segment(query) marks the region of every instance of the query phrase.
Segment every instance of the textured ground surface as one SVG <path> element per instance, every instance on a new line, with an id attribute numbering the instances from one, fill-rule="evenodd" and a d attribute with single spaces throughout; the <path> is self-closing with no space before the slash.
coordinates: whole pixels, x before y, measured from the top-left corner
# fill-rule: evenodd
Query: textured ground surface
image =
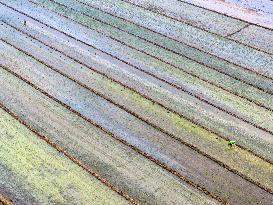
<path id="1" fill-rule="evenodd" d="M 273 15 L 272 1 L 265 1 L 261 4 L 247 5 L 251 12 L 245 12 L 246 3 L 234 1 L 216 2 L 212 7 L 212 1 L 146 0 L 0 0 L 0 204 L 152 204 L 197 205 L 201 204 L 272 205 L 273 199 L 273 32 L 269 16 L 265 22 L 263 17 Z M 241 9 L 241 15 L 232 14 L 234 8 Z M 227 145 L 229 140 L 235 140 L 236 144 L 232 146 Z M 229 15 L 226 8 L 232 8 Z"/>

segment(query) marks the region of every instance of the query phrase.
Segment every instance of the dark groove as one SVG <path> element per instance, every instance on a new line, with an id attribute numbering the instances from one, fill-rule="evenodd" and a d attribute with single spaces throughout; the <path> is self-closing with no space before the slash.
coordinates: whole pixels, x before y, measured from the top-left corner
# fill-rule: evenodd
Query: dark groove
<path id="1" fill-rule="evenodd" d="M 165 106 L 159 102 L 157 102 L 147 96 L 146 98 L 157 104 L 161 106 L 167 110 L 185 119 L 202 128 L 228 141 L 229 139 L 226 137 L 204 126 L 199 123 L 195 122 L 192 120 L 184 116 L 169 108 Z M 91 45 L 89 45 L 82 41 L 77 39 L 70 35 L 56 29 L 50 26 L 40 22 L 39 20 L 34 20 L 46 26 L 71 38 L 77 41 L 93 48 L 95 48 Z M 238 144 L 237 145 L 237 146 L 249 152 L 259 158 L 271 164 L 273 164 L 273 162 L 266 158 L 259 155 L 250 149 L 244 147 Z M 139 69 L 133 65 L 130 64 L 125 61 L 120 60 L 120 61 L 137 69 Z M 47 44 L 45 44 L 34 37 L 25 33 L 25 34 L 32 38 L 33 38 L 42 43 L 45 45 Z M 113 56 L 102 51 L 101 52 L 106 54 L 116 59 L 118 59 L 117 58 Z M 18 29 L 14 27 L 14 28 L 20 32 L 24 33 Z M 4 22 L 5 23 L 8 25 L 9 25 L 8 23 Z M 32 19 L 34 18 L 30 17 L 28 18 L 32 18 Z M 13 27 L 12 25 L 11 27 Z M 147 74 L 149 74 L 148 72 Z M 163 81 L 164 83 L 164 80 Z"/>
<path id="2" fill-rule="evenodd" d="M 236 17 L 230 16 L 227 14 L 223 13 L 207 8 L 197 5 L 193 3 L 188 2 L 181 0 L 177 0 L 177 1 L 193 6 L 209 11 L 220 14 L 221 15 L 231 18 L 241 21 L 245 23 L 246 23 L 259 27 L 273 31 L 273 29 L 271 28 L 266 27 L 258 24 L 257 23 L 249 22 L 247 21 Z M 273 1 L 273 0 L 269 0 L 272 1 Z"/>
<path id="3" fill-rule="evenodd" d="M 93 19 L 107 25 L 126 33 L 145 41 L 159 47 L 176 54 L 180 56 L 184 57 L 199 64 L 211 69 L 217 72 L 230 77 L 236 80 L 246 84 L 266 93 L 273 96 L 273 94 L 265 90 L 243 80 L 226 73 L 225 73 L 203 63 L 196 60 L 190 58 L 169 48 L 167 48 L 151 41 L 129 32 L 109 23 L 103 21 L 92 16 L 78 11 L 63 4 L 50 0 L 51 1 L 61 6 L 66 7 L 66 8 L 74 11 L 80 13 L 80 14 Z M 88 27 L 74 20 L 69 18 L 69 21 L 70 20 L 76 22 L 81 25 L 91 30 L 93 30 L 105 36 L 126 46 L 143 53 L 160 61 L 178 69 L 183 72 L 188 74 L 199 79 L 217 87 L 235 95 L 241 98 L 243 98 L 251 102 L 272 112 L 273 112 L 273 109 L 269 107 L 265 106 L 260 103 L 247 98 L 240 95 L 234 92 L 224 88 L 216 84 L 202 78 L 185 70 L 184 69 L 167 62 L 166 61 L 162 59 L 147 53 L 146 52 L 133 47 L 122 42 L 110 36 L 106 35 L 101 32 L 94 29 Z M 79 2 L 86 6 L 89 6 L 84 3 L 80 2 Z M 68 18 L 68 17 L 62 15 L 62 17 Z M 62 14 L 56 13 L 60 16 Z M 245 26 L 243 29 L 248 26 Z M 50 10 L 53 12 L 55 11 Z M 98 8 L 93 8 L 96 9 Z"/>
<path id="4" fill-rule="evenodd" d="M 273 95 L 273 93 L 265 89 L 258 87 L 257 86 L 239 78 L 226 73 L 206 64 L 193 59 L 171 49 L 160 45 L 139 36 L 126 31 L 115 26 L 100 20 L 96 18 L 73 9 L 52 0 L 49 0 L 55 3 L 82 14 L 83 15 L 110 26 L 131 35 L 150 43 L 154 45 L 162 48 L 166 50 L 174 53 L 178 55 L 186 58 L 199 64 L 209 68 L 217 72 L 222 74 L 253 87 L 257 89 L 270 95 Z M 183 72 L 185 72 L 190 75 L 217 87 L 235 95 L 241 98 L 243 98 L 255 104 L 268 110 L 273 112 L 273 109 L 264 105 L 260 103 L 247 98 L 235 93 L 215 84 L 201 78 L 184 70 L 161 59 L 157 57 L 155 57 L 131 46 L 124 43 L 110 36 L 108 36 L 102 33 L 101 32 L 88 27 L 76 21 L 56 12 L 42 6 L 43 8 L 44 8 L 53 12 L 58 15 L 59 15 L 76 23 L 91 30 L 93 30 L 105 36 L 126 46 L 150 56 L 160 61 L 170 65 L 178 69 Z M 241 66 L 228 61 L 212 54 L 206 52 L 199 49 L 186 44 L 182 42 L 179 43 L 181 43 L 198 50 L 209 55 L 213 56 L 248 71 L 253 72 L 257 75 L 270 79 L 272 78 L 269 76 L 265 76 L 262 74 L 255 72 L 257 71 L 250 70 Z M 121 19 L 130 23 L 134 24 L 139 27 L 141 27 L 155 33 L 161 35 L 165 36 L 164 35 L 151 30 L 142 26 L 136 24 L 130 21 L 106 12 L 100 9 L 79 1 L 75 0 L 77 2 L 105 13 Z M 37 6 L 41 6 L 33 1 L 29 0 L 29 1 Z M 2 3 L 6 6 L 11 8 L 3 3 Z M 15 9 L 17 12 L 22 13 L 20 12 Z M 35 20 L 37 21 L 41 23 L 39 20 Z M 29 16 L 25 14 L 23 15 L 25 15 L 29 17 Z M 100 50 L 98 49 L 94 47 L 95 49 Z M 168 38 L 170 37 L 164 36 Z M 30 18 L 35 19 L 31 17 L 30 17 Z M 273 76 L 272 79 L 273 81 Z"/>
<path id="5" fill-rule="evenodd" d="M 198 29 L 204 31 L 213 35 L 215 35 L 221 38 L 225 38 L 225 36 L 218 34 L 208 30 L 194 25 L 187 22 L 184 22 L 178 19 L 172 17 L 165 14 L 162 14 L 155 11 L 153 11 L 140 5 L 135 4 L 131 2 L 129 2 L 125 0 L 120 0 L 122 1 L 145 10 L 147 10 L 154 13 L 165 17 L 179 22 L 190 26 Z M 244 43 L 234 39 L 229 39 L 227 40 L 233 41 L 242 45 L 246 46 L 246 47 L 254 49 L 260 52 L 267 53 L 265 54 L 272 55 L 273 53 L 266 51 L 265 51 L 259 48 L 254 46 L 248 45 Z"/>
<path id="6" fill-rule="evenodd" d="M 145 27 L 137 24 L 129 20 L 125 19 L 121 17 L 116 16 L 110 13 L 104 11 L 98 8 L 92 6 L 86 3 L 80 2 L 78 1 L 80 0 L 75 0 L 88 6 L 94 8 L 98 10 L 109 14 L 115 17 L 131 23 L 135 25 L 150 31 L 156 34 L 163 36 L 176 42 L 180 43 L 197 50 L 202 52 L 220 59 L 226 62 L 234 65 L 248 71 L 252 72 L 256 74 L 272 80 L 273 80 L 273 77 L 264 75 L 264 74 L 257 72 L 259 71 L 252 70 L 248 68 L 230 61 L 218 56 L 207 51 L 205 51 L 200 48 L 195 47 L 184 42 L 179 41 L 175 39 L 164 34 L 159 33 L 155 31 Z M 31 2 L 34 4 L 37 4 L 33 2 Z"/>
<path id="7" fill-rule="evenodd" d="M 231 36 L 240 32 L 250 26 L 250 24 L 248 24 L 246 25 L 240 29 L 237 30 L 232 33 L 229 34 L 225 36 L 226 38 L 231 37 Z"/>
<path id="8" fill-rule="evenodd" d="M 180 86 L 176 85 L 165 80 L 155 75 L 144 70 L 125 61 L 111 55 L 106 52 L 100 50 L 102 52 L 115 58 L 145 73 L 149 75 L 178 89 L 200 100 L 232 116 L 254 127 L 270 134 L 273 135 L 273 131 L 267 129 L 249 121 L 244 119 L 241 117 L 216 105 L 215 105 L 203 98 L 191 92 L 186 90 Z M 58 31 L 70 37 L 72 37 L 70 35 L 56 29 L 47 24 L 40 21 L 30 16 L 11 7 L 11 9 L 12 9 L 36 21 L 47 26 L 48 27 Z M 51 12 L 53 12 L 60 16 L 78 24 L 91 30 L 91 29 L 82 24 L 75 21 L 76 20 L 71 19 L 53 11 Z M 97 48 L 87 43 L 73 37 L 73 39 L 77 40 L 80 42 L 85 44 L 98 50 Z M 110 38 L 126 46 L 128 45 L 124 44 L 126 43 L 120 42 L 111 37 L 108 38 Z M 148 55 L 152 57 L 154 56 L 152 56 L 142 51 L 138 50 L 138 51 Z M 198 76 L 194 76 L 193 74 L 187 73 L 201 80 Z M 243 99 L 247 100 L 255 105 L 255 103 L 245 98 Z M 206 82 L 210 84 L 213 84 L 205 80 L 202 81 Z M 128 46 L 129 47 L 136 50 L 134 47 Z M 50 9 L 46 8 L 44 8 L 50 11 L 52 11 Z M 186 73 L 188 72 L 184 71 L 182 71 Z M 216 86 L 217 88 L 217 84 L 213 86 Z M 154 58 L 161 60 L 155 57 Z M 230 91 L 224 90 L 228 92 Z M 235 94 L 234 94 L 234 95 L 238 96 Z"/>
<path id="9" fill-rule="evenodd" d="M 139 205 L 139 203 L 125 192 L 121 191 L 121 190 L 110 183 L 98 174 L 91 169 L 80 160 L 73 156 L 60 146 L 52 141 L 45 135 L 41 132 L 37 130 L 29 124 L 20 118 L 17 114 L 13 112 L 9 109 L 1 102 L 0 103 L 0 107 L 23 125 L 33 132 L 34 134 L 38 135 L 41 139 L 45 141 L 52 147 L 64 155 L 74 163 L 76 164 L 91 175 L 93 176 L 102 183 L 108 187 L 113 191 L 117 193 L 133 204 L 135 205 Z M 19 78 L 19 75 L 18 75 L 4 66 L 0 64 L 0 69 L 1 67 L 5 70 L 10 73 L 14 75 L 21 80 L 22 80 L 29 85 L 32 85 L 27 81 L 23 80 L 23 78 Z M 34 88 L 39 91 L 36 87 L 34 87 Z"/>
<path id="10" fill-rule="evenodd" d="M 32 55 L 2 39 L 0 39 L 2 41 L 14 48 L 18 50 L 38 62 L 44 65 L 57 73 L 74 82 L 80 86 L 84 88 L 101 97 L 110 103 L 113 104 L 119 108 L 130 114 L 161 132 L 181 143 L 187 146 L 195 151 L 200 154 L 208 158 L 216 163 L 221 166 L 234 173 L 238 175 L 244 179 L 254 184 L 264 190 L 270 193 L 273 192 L 269 189 L 265 187 L 260 183 L 253 180 L 249 177 L 243 174 L 220 161 L 209 155 L 205 152 L 202 151 L 197 147 L 191 144 L 186 142 L 172 134 L 160 127 L 150 122 L 136 113 L 130 110 L 124 106 L 119 104 L 100 92 L 90 87 L 68 75 L 56 69 L 49 65 L 45 62 L 38 59 Z M 100 74 L 102 73 L 95 70 L 95 69 L 82 63 L 80 64 L 95 72 L 105 77 L 110 80 L 115 82 L 123 86 L 140 95 L 146 99 L 149 100 L 147 97 L 139 93 L 133 89 L 116 80 L 111 78 L 105 74 Z M 78 62 L 73 59 L 69 57 L 67 58 L 69 58 L 78 63 Z"/>
<path id="11" fill-rule="evenodd" d="M 83 115 L 77 111 L 73 109 L 68 105 L 59 100 L 53 96 L 52 96 L 42 89 L 38 87 L 19 75 L 8 68 L 7 67 L 0 64 L 0 68 L 1 67 L 5 70 L 24 82 L 30 86 L 43 94 L 47 97 L 62 105 L 64 107 L 73 113 L 82 118 L 89 123 L 103 131 L 105 133 L 109 135 L 116 140 L 120 142 L 129 147 L 146 158 L 173 174 L 188 184 L 209 196 L 224 204 L 227 204 L 227 202 L 216 195 L 208 191 L 203 187 L 193 182 L 187 178 L 158 160 L 155 159 L 151 156 L 134 146 L 130 144 L 126 141 L 120 138 L 111 132 L 95 122 L 88 118 Z M 40 137 L 50 143 L 55 147 L 59 147 L 58 145 L 50 141 L 48 137 L 47 137 L 41 133 L 35 130 L 30 126 L 29 127 L 31 127 L 28 129 L 32 129 L 39 134 Z M 70 156 L 61 148 L 60 148 L 63 153 L 67 156 L 67 155 Z M 21 124 L 27 125 L 27 123 L 26 123 L 21 120 Z M 79 166 L 83 166 L 87 168 L 89 168 L 81 163 Z M 120 194 L 124 192 L 118 190 Z M 138 204 L 140 203 L 134 202 L 134 204 Z M 0 103 L 0 108 L 2 105 L 0 101 Z M 73 159 L 78 160 L 72 157 L 70 157 Z"/>

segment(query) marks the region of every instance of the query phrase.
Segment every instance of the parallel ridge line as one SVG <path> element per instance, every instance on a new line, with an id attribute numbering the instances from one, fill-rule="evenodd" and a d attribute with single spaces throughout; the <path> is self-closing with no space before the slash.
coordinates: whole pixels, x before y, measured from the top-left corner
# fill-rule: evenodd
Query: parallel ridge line
<path id="1" fill-rule="evenodd" d="M 183 118 L 200 127 L 218 136 L 227 141 L 231 140 L 230 139 L 204 126 L 199 123 L 192 120 L 187 117 L 182 115 L 174 110 L 171 109 L 167 107 L 161 103 L 154 100 L 149 97 L 144 95 L 125 85 L 122 86 L 124 86 L 135 92 L 149 100 L 159 105 L 169 111 Z M 237 145 L 238 147 L 247 151 L 259 158 L 271 164 L 273 164 L 273 162 L 268 159 L 264 157 L 259 155 L 250 149 L 244 147 L 238 144 Z M 44 43 L 36 38 L 35 37 L 23 32 L 16 28 L 12 26 L 10 26 L 16 29 L 18 31 L 23 33 L 36 40 L 53 49 L 57 51 L 70 58 L 72 58 L 71 57 L 60 51 L 59 51 L 53 47 Z M 68 36 L 73 39 L 79 42 L 89 46 L 91 47 L 93 46 L 89 45 L 82 41 L 75 38 L 74 37 L 64 33 L 65 32 L 59 31 L 57 30 L 52 27 L 48 26 L 48 27 L 53 29 L 63 34 Z M 77 62 L 83 65 L 88 67 L 88 65 L 86 65 L 75 59 L 73 59 Z M 124 61 L 121 61 L 124 63 L 133 67 L 136 67 L 132 65 L 131 65 Z M 10 25 L 6 22 L 3 23 L 5 23 L 8 25 Z M 42 24 L 46 26 L 48 25 L 44 24 Z M 111 57 L 116 58 L 114 57 L 110 55 Z M 102 53 L 106 53 L 104 52 L 102 51 Z M 106 75 L 104 74 L 102 73 L 102 75 Z M 116 81 L 116 82 L 120 83 L 117 81 Z"/>
<path id="2" fill-rule="evenodd" d="M 244 80 L 240 79 L 222 71 L 218 70 L 215 68 L 211 66 L 209 66 L 203 63 L 186 56 L 186 55 L 177 52 L 153 42 L 149 40 L 134 34 L 116 26 L 101 20 L 97 18 L 90 15 L 84 13 L 60 3 L 53 0 L 49 0 L 53 2 L 55 2 L 54 3 L 67 8 L 88 17 L 114 28 L 131 35 L 147 42 L 164 49 L 178 55 L 186 58 L 197 63 L 213 70 L 217 72 L 230 77 L 236 80 L 246 84 L 255 88 L 268 94 L 273 95 L 273 93 L 271 93 L 250 83 L 249 83 Z M 208 83 L 226 91 L 235 95 L 241 98 L 243 98 L 257 105 L 269 110 L 273 112 L 273 109 L 263 105 L 261 103 L 254 101 L 235 93 L 234 92 L 224 88 L 200 77 L 185 70 L 168 62 L 150 54 L 148 54 L 144 51 L 140 50 L 122 42 L 110 36 L 106 35 L 101 32 L 88 27 L 74 20 L 62 15 L 58 13 L 57 14 L 69 19 L 74 22 L 76 22 L 81 25 L 88 28 L 88 29 L 93 30 L 105 36 L 126 46 L 143 53 L 160 61 L 178 69 L 181 71 Z M 83 5 L 91 7 L 100 11 L 102 11 L 94 7 L 93 7 L 79 1 L 80 5 L 82 3 Z M 55 13 L 57 13 L 50 9 L 46 8 L 47 9 Z M 37 5 L 36 3 L 29 0 L 31 2 Z"/>
<path id="3" fill-rule="evenodd" d="M 237 40 L 233 39 L 226 38 L 226 36 L 223 36 L 214 32 L 208 30 L 194 25 L 190 23 L 181 21 L 181 20 L 175 18 L 167 15 L 166 14 L 162 14 L 156 11 L 151 11 L 153 10 L 143 7 L 145 6 L 138 5 L 126 0 L 120 0 L 122 1 L 132 5 L 136 7 L 143 8 L 141 9 L 147 10 L 149 11 L 165 17 L 188 25 L 201 30 L 217 36 L 220 37 L 222 37 L 240 44 L 245 46 L 259 51 L 267 54 L 272 55 L 273 53 L 271 53 L 267 51 L 265 51 L 255 46 L 248 45 L 244 43 Z M 233 35 L 231 34 L 227 35 L 229 36 Z M 244 27 L 241 29 L 240 30 L 244 29 Z"/>
<path id="4" fill-rule="evenodd" d="M 243 174 L 220 161 L 209 155 L 205 152 L 202 151 L 197 147 L 196 146 L 186 142 L 165 130 L 142 117 L 138 114 L 137 113 L 130 110 L 124 106 L 119 104 L 111 99 L 100 92 L 90 87 L 70 76 L 58 70 L 47 64 L 47 63 L 36 58 L 31 54 L 30 54 L 2 39 L 0 39 L 2 41 L 30 57 L 54 71 L 74 82 L 80 86 L 92 92 L 101 97 L 112 104 L 113 104 L 119 108 L 130 114 L 161 132 L 165 134 L 171 138 L 174 139 L 180 143 L 185 145 L 202 155 L 213 161 L 219 165 L 235 174 L 266 191 L 270 193 L 273 193 L 273 191 L 265 187 L 260 183 Z M 149 101 L 148 97 L 141 94 L 124 84 L 108 76 L 107 75 L 95 70 L 95 69 L 82 63 L 80 63 L 80 64 L 112 81 L 117 83 L 135 92 L 143 97 Z M 68 57 L 69 58 L 73 60 L 78 63 L 78 61 L 77 61 L 72 58 Z M 153 102 L 156 103 L 158 102 Z"/>
<path id="5" fill-rule="evenodd" d="M 78 11 L 76 12 L 78 12 L 93 19 L 105 24 L 122 31 L 143 40 L 148 42 L 154 45 L 162 48 L 166 50 L 174 53 L 178 55 L 186 58 L 199 64 L 209 68 L 224 75 L 228 76 L 234 79 L 244 83 L 253 87 L 268 94 L 273 95 L 273 93 L 248 82 L 239 78 L 226 73 L 206 64 L 186 56 L 183 54 L 175 51 L 170 48 L 168 48 L 141 37 L 113 25 L 100 20 L 96 18 Z M 273 77 L 267 76 L 253 70 L 248 69 L 229 61 L 215 55 L 186 44 L 187 43 L 180 42 L 180 43 L 192 48 L 199 50 L 199 51 L 215 57 L 220 59 L 226 62 L 234 65 L 250 72 L 268 79 L 273 80 Z M 104 11 L 100 9 L 79 1 L 75 0 L 77 2 L 90 7 L 98 10 L 105 13 L 133 24 L 139 27 L 143 28 L 152 32 L 163 36 L 172 40 L 177 41 L 177 40 L 171 38 L 162 34 L 161 34 L 130 21 L 114 15 L 110 13 Z M 82 26 L 87 27 L 76 21 L 51 10 L 52 11 L 53 12 Z M 186 71 L 182 70 L 176 66 L 175 66 L 156 57 L 151 56 L 162 62 L 169 64 L 174 67 L 179 69 L 180 71 L 184 72 Z M 251 102 L 255 103 L 259 106 L 263 106 L 263 108 L 267 109 L 271 109 L 272 112 L 273 110 L 273 109 L 272 109 L 260 104 L 259 102 L 254 102 L 256 101 L 248 100 Z M 119 42 L 120 44 L 120 41 L 104 34 L 103 35 L 108 37 L 115 41 Z M 33 1 L 29 0 L 29 2 L 41 7 L 40 5 Z M 54 2 L 54 3 L 67 7 L 67 6 L 57 2 Z M 136 50 L 138 49 L 135 48 L 125 44 L 125 46 L 130 47 Z M 4 3 L 0 2 L 2 4 L 10 8 L 12 8 Z M 240 94 L 233 93 L 234 94 L 243 98 L 245 98 L 239 95 Z M 21 12 L 15 9 L 12 10 L 14 10 L 20 13 L 22 13 Z M 43 6 L 42 7 L 48 10 L 50 10 L 50 9 L 43 7 Z M 143 53 L 145 51 L 143 51 L 137 50 L 139 51 Z M 87 29 L 93 30 L 95 30 L 91 28 Z M 95 32 L 102 33 L 98 31 L 97 31 Z M 216 85 L 218 87 L 222 89 L 222 88 Z M 25 15 L 29 17 L 28 15 L 24 14 Z M 229 91 L 227 92 L 231 92 L 233 91 Z M 146 54 L 149 55 L 151 54 Z M 189 74 L 192 75 L 194 74 Z"/>
<path id="6" fill-rule="evenodd" d="M 9 109 L 1 102 L 0 103 L 0 108 L 2 109 L 9 114 L 15 119 L 34 133 L 43 140 L 47 142 L 48 144 L 59 152 L 61 153 L 84 170 L 108 187 L 113 191 L 117 193 L 128 201 L 135 205 L 141 205 L 136 200 L 131 197 L 126 193 L 113 185 L 110 183 L 105 179 L 95 172 L 88 166 L 86 165 L 80 160 L 74 157 L 64 149 L 62 147 L 50 140 L 51 139 L 41 132 L 40 132 L 33 127 L 29 124 L 20 118 L 17 114 L 13 112 Z M 0 64 L 0 68 L 2 68 L 8 72 L 14 75 L 18 78 L 20 78 L 14 73 L 4 66 Z M 1 194 L 0 196 L 0 201 L 1 199 Z"/>
<path id="7" fill-rule="evenodd" d="M 166 50 L 174 53 L 178 55 L 186 58 L 195 62 L 199 64 L 207 67 L 220 73 L 228 76 L 232 78 L 245 83 L 271 95 L 273 95 L 273 93 L 268 92 L 267 90 L 258 87 L 237 77 L 231 75 L 222 71 L 218 70 L 215 68 L 199 61 L 191 58 L 170 48 L 161 45 L 156 43 L 137 35 L 127 31 L 123 29 L 109 23 L 103 21 L 90 15 L 86 14 L 85 15 L 105 24 L 113 27 L 129 34 L 138 38 L 146 41 L 154 45 L 162 48 Z M 148 28 L 146 28 L 131 21 L 115 15 L 101 9 L 80 1 L 78 0 L 74 0 L 79 3 L 97 10 L 101 12 L 105 13 L 114 17 L 125 21 L 135 25 L 139 27 L 143 28 L 152 32 L 163 36 L 168 38 L 170 37 L 164 36 L 164 35 L 152 30 Z M 271 78 L 270 76 L 266 76 L 255 71 L 243 67 L 232 62 L 230 62 L 224 59 L 213 54 L 211 54 L 205 51 L 203 51 L 198 48 L 196 48 L 187 44 L 183 42 L 180 42 L 180 43 L 192 48 L 199 50 L 199 51 L 218 58 L 226 62 L 230 63 L 243 69 L 249 71 L 258 75 L 269 79 L 273 79 L 273 77 Z M 57 2 L 53 2 L 55 3 L 64 6 L 66 6 L 62 4 Z M 169 38 L 172 40 L 174 39 Z M 36 4 L 33 2 L 32 2 L 32 3 Z"/>
<path id="8" fill-rule="evenodd" d="M 105 34 L 92 28 L 90 28 L 85 25 L 81 23 L 54 11 L 50 9 L 43 6 L 42 7 L 44 8 L 59 15 L 76 23 L 88 29 L 93 30 L 123 45 L 149 56 L 158 60 L 175 68 L 178 69 L 183 72 L 199 79 L 200 80 L 205 82 L 218 88 L 223 90 L 240 98 L 242 98 L 254 104 L 267 110 L 273 112 L 273 109 L 262 104 L 258 102 L 247 98 L 225 88 L 209 81 L 200 77 L 197 75 L 187 71 L 182 68 L 179 67 L 159 58 L 144 51 L 136 48 L 127 44 L 126 43 Z M 58 4 L 67 8 L 68 9 L 75 11 L 82 14 L 83 15 L 89 17 L 91 16 L 89 16 L 72 8 L 66 6 L 57 2 L 55 3 Z M 257 88 L 257 87 L 250 85 L 251 86 Z M 53 2 L 55 1 L 51 0 L 49 0 Z M 101 21 L 99 21 L 103 23 L 105 22 Z M 131 33 L 126 32 L 126 33 L 130 34 Z M 241 82 L 245 82 L 243 81 L 239 80 Z M 28 1 L 32 2 L 31 0 Z M 98 48 L 95 49 L 99 50 Z M 214 70 L 216 69 L 211 68 Z M 218 72 L 220 71 L 215 70 Z M 260 91 L 261 89 L 258 88 Z M 40 5 L 38 5 L 38 6 L 42 6 Z M 94 19 L 96 18 L 90 17 L 93 18 Z M 110 25 L 110 26 L 114 27 L 111 25 Z M 241 119 L 238 117 L 237 117 L 237 118 Z M 36 4 L 37 5 L 35 2 L 34 4 Z"/>
<path id="9" fill-rule="evenodd" d="M 128 22 L 145 29 L 150 31 L 154 33 L 165 37 L 181 44 L 183 44 L 191 48 L 195 49 L 199 51 L 207 54 L 222 60 L 226 62 L 241 68 L 244 70 L 246 70 L 269 79 L 273 80 L 273 77 L 265 75 L 259 72 L 247 67 L 240 65 L 228 60 L 218 56 L 208 51 L 203 50 L 200 48 L 198 48 L 189 44 L 188 43 L 177 40 L 164 34 L 162 34 L 149 28 L 147 28 L 132 21 L 126 19 L 122 17 L 120 17 L 105 11 L 99 8 L 93 6 L 87 3 L 83 2 L 82 2 L 79 0 L 74 0 L 77 1 L 77 2 L 85 5 L 98 10 L 102 12 L 106 13 L 115 17 L 123 20 Z M 29 0 L 31 2 L 35 4 L 37 4 L 36 3 Z M 188 58 L 194 61 L 196 61 L 190 58 Z M 155 45 L 157 45 L 156 43 Z M 159 44 L 158 46 L 160 46 Z M 175 52 L 174 50 L 173 52 Z M 198 62 L 197 60 L 196 62 Z"/>
<path id="10" fill-rule="evenodd" d="M 2 203 L 4 205 L 12 205 L 12 203 L 13 205 L 12 200 L 8 199 L 7 197 L 2 194 L 1 193 L 0 191 L 0 205 Z"/>
<path id="11" fill-rule="evenodd" d="M 237 17 L 231 16 L 227 14 L 223 13 L 207 8 L 197 5 L 196 4 L 181 0 L 177 0 L 177 1 L 193 6 L 209 11 L 220 14 L 221 15 L 231 18 L 241 21 L 245 23 L 247 23 L 251 25 L 255 25 L 255 26 L 259 27 L 273 31 L 273 29 L 272 28 L 268 28 L 268 27 L 257 24 L 258 23 L 249 22 L 245 20 L 241 19 Z M 269 0 L 272 1 L 273 1 L 273 0 Z"/>
<path id="12" fill-rule="evenodd" d="M 7 67 L 0 64 L 0 68 L 1 67 L 5 70 L 32 87 L 43 94 L 47 97 L 62 105 L 64 107 L 70 111 L 83 119 L 89 123 L 103 131 L 105 133 L 109 135 L 114 139 L 122 143 L 143 156 L 156 164 L 166 170 L 173 174 L 177 177 L 191 186 L 195 188 L 218 201 L 223 204 L 228 204 L 227 202 L 215 194 L 210 192 L 200 185 L 193 182 L 173 169 L 169 167 L 163 163 L 149 155 L 136 147 L 130 144 L 126 141 L 120 138 L 105 128 L 98 124 L 92 120 L 86 117 L 66 104 L 49 94 L 45 91 L 24 78 L 11 70 Z M 63 149 L 53 142 L 51 142 L 49 138 L 26 123 L 13 113 L 14 116 L 16 116 L 16 119 L 19 119 L 21 123 L 25 125 L 34 132 L 39 134 L 42 138 L 48 141 L 48 143 L 52 144 L 52 146 L 57 147 L 62 152 L 70 157 L 81 166 L 88 170 L 90 169 L 80 161 L 66 153 Z M 134 204 L 139 205 L 139 203 L 135 201 L 135 200 L 128 196 L 128 200 Z M 124 194 L 124 192 L 120 191 L 120 190 L 116 188 L 119 194 Z M 4 107 L 5 108 L 7 112 L 12 112 L 11 111 Z M 0 108 L 3 106 L 1 102 L 0 103 Z M 114 185 L 108 184 L 112 187 Z"/>
<path id="13" fill-rule="evenodd" d="M 68 34 L 64 32 L 54 28 L 47 24 L 26 14 L 11 7 L 7 6 L 8 7 L 38 22 L 48 27 L 64 34 L 80 42 L 85 44 L 86 45 L 94 48 L 101 51 L 102 52 L 131 66 L 155 78 L 172 86 L 187 93 L 192 96 L 226 113 L 250 125 L 254 127 L 270 134 L 273 135 L 273 131 L 267 129 L 249 121 L 244 119 L 241 117 L 231 112 L 224 109 L 219 106 L 215 105 L 207 100 L 199 96 L 198 95 L 186 90 L 180 86 L 177 85 L 169 82 L 157 76 L 138 67 L 130 63 L 120 59 L 119 58 L 114 56 L 91 45 L 85 42 L 75 38 Z M 67 17 L 61 15 L 61 14 L 54 12 L 58 15 L 62 17 L 72 21 L 80 25 L 81 25 L 81 24 Z M 125 43 L 121 42 L 119 43 L 126 45 Z M 202 81 L 204 81 L 211 84 L 211 83 L 205 80 Z M 1 4 L 2 4 L 6 6 L 5 4 L 1 2 Z M 136 49 L 132 47 L 132 49 L 138 50 Z M 201 80 L 198 76 L 195 76 Z M 44 9 L 51 10 L 47 8 L 46 8 Z M 251 102 L 255 104 L 254 102 L 250 101 Z M 82 26 L 87 27 L 83 25 L 82 25 Z M 86 27 L 89 29 L 91 28 Z M 138 52 L 142 52 L 143 51 L 140 51 Z M 234 94 L 235 95 L 237 96 L 238 95 Z M 249 101 L 250 100 L 246 99 L 247 100 Z"/>

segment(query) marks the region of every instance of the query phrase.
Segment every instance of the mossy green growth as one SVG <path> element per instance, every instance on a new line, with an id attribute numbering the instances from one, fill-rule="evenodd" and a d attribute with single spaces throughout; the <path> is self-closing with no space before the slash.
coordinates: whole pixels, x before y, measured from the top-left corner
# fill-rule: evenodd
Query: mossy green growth
<path id="1" fill-rule="evenodd" d="M 108 187 L 103 184 L 98 180 L 56 150 L 8 114 L 4 110 L 0 109 L 0 163 L 6 167 L 12 175 L 14 175 L 20 184 L 24 184 L 23 190 L 19 187 L 13 192 L 22 192 L 26 190 L 41 204 L 90 204 L 91 201 L 94 204 L 127 204 L 126 200 Z M 6 184 L 15 183 L 11 181 L 5 181 Z"/>
<path id="2" fill-rule="evenodd" d="M 230 140 L 228 143 L 229 146 L 232 146 L 236 144 L 236 141 L 234 140 Z"/>

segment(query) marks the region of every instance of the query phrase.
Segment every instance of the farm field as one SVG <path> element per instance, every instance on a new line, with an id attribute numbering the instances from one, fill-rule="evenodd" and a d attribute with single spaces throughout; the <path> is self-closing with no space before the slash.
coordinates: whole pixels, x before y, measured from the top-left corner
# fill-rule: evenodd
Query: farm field
<path id="1" fill-rule="evenodd" d="M 159 205 L 168 204 L 181 205 L 198 204 L 272 205 L 273 199 L 273 26 L 261 16 L 254 19 L 255 13 L 236 15 L 222 11 L 230 4 L 215 4 L 215 9 L 201 1 L 162 0 L 0 0 L 0 204 L 87 204 L 136 204 Z M 271 15 L 270 11 L 271 1 L 265 1 L 267 15 Z M 252 9 L 259 8 L 256 4 Z"/>

